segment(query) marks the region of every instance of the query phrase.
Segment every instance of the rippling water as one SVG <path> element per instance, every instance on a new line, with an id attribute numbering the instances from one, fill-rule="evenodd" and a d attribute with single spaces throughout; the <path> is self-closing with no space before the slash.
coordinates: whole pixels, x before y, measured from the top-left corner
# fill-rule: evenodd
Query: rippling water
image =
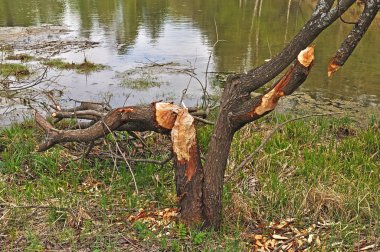
<path id="1" fill-rule="evenodd" d="M 109 66 L 106 70 L 85 75 L 68 71 L 58 72 L 62 76 L 56 81 L 63 86 L 67 97 L 80 100 L 89 99 L 101 99 L 106 96 L 111 96 L 111 101 L 116 105 L 150 102 L 154 100 L 166 99 L 178 101 L 184 88 L 189 87 L 184 102 L 191 105 L 201 102 L 202 90 L 197 80 L 186 74 L 179 73 L 178 69 L 195 68 L 196 77 L 205 84 L 205 72 L 210 53 L 212 55 L 209 67 L 209 72 L 238 72 L 245 71 L 259 65 L 279 52 L 290 39 L 294 36 L 311 14 L 314 5 L 310 1 L 288 0 L 107 0 L 88 0 L 84 1 L 70 0 L 0 0 L 0 26 L 8 27 L 19 26 L 36 26 L 44 24 L 64 25 L 72 31 L 61 36 L 67 39 L 84 38 L 101 43 L 97 47 L 81 51 L 63 53 L 53 56 L 80 63 L 85 57 L 91 61 Z M 373 24 L 345 66 L 329 81 L 326 75 L 327 62 L 350 30 L 350 25 L 339 22 L 327 29 L 316 41 L 316 62 L 311 74 L 301 89 L 315 96 L 359 100 L 366 103 L 379 103 L 380 91 L 380 22 L 379 17 Z M 175 68 L 177 72 L 157 68 L 146 69 L 136 68 L 146 64 L 171 62 L 168 68 Z M 217 93 L 219 88 L 217 82 L 213 81 L 214 74 L 209 74 L 208 91 Z M 355 19 L 358 15 L 359 7 L 355 7 L 345 19 Z M 141 84 L 131 81 L 131 75 L 135 80 L 141 78 Z M 58 74 L 53 71 L 51 75 Z M 213 47 L 218 38 L 218 43 Z"/>

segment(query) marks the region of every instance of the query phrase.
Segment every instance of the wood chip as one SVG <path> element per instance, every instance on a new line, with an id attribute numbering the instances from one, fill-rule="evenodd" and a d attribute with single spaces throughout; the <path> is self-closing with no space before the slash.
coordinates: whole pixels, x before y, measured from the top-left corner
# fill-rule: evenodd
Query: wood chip
<path id="1" fill-rule="evenodd" d="M 276 235 L 278 234 L 273 234 L 272 237 L 277 240 L 288 240 L 289 238 L 284 236 Z"/>
<path id="2" fill-rule="evenodd" d="M 364 251 L 372 249 L 373 249 L 377 246 L 374 244 L 370 245 L 369 245 L 360 249 L 359 251 Z"/>

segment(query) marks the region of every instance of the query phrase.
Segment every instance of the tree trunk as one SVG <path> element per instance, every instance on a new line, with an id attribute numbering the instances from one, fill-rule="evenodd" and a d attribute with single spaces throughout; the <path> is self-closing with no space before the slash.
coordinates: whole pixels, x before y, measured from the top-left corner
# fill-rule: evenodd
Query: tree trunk
<path id="1" fill-rule="evenodd" d="M 231 145 L 235 131 L 232 127 L 231 121 L 229 121 L 229 114 L 236 98 L 234 90 L 239 83 L 239 81 L 235 81 L 231 78 L 229 78 L 226 84 L 225 89 L 221 98 L 221 103 L 218 116 L 208 149 L 206 157 L 206 162 L 204 166 L 203 202 L 204 206 L 205 222 L 205 227 L 213 227 L 216 229 L 220 229 L 221 218 L 224 177 Z"/>
<path id="2" fill-rule="evenodd" d="M 196 145 L 190 150 L 191 160 L 187 163 L 179 161 L 176 156 L 174 161 L 175 175 L 175 182 L 177 195 L 178 199 L 178 203 L 181 221 L 187 225 L 202 225 L 205 219 L 203 211 L 203 196 L 202 192 L 203 180 L 203 170 L 198 149 Z M 194 169 L 193 174 L 191 174 L 193 169 Z"/>
<path id="3" fill-rule="evenodd" d="M 226 113 L 221 113 L 219 117 L 210 143 L 208 147 L 209 149 L 206 158 L 206 163 L 204 169 L 203 199 L 205 218 L 205 226 L 210 226 L 219 229 L 221 222 L 222 200 L 224 176 L 229 154 L 231 144 L 233 137 L 233 131 L 228 125 L 226 118 Z"/>
<path id="4" fill-rule="evenodd" d="M 189 114 L 187 109 L 181 109 L 178 113 L 174 124 L 171 133 L 172 142 L 173 146 L 175 175 L 175 181 L 181 221 L 188 225 L 201 225 L 204 221 L 202 196 L 203 170 L 198 148 L 195 124 L 193 117 Z"/>

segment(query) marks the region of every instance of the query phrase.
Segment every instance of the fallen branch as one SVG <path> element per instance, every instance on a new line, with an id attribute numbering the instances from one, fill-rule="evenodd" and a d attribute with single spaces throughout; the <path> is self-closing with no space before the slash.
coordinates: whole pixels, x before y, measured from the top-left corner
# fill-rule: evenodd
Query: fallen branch
<path id="1" fill-rule="evenodd" d="M 162 166 L 169 162 L 169 161 L 173 159 L 174 156 L 171 152 L 168 157 L 162 160 L 148 159 L 142 159 L 126 157 L 124 158 L 131 162 L 149 163 L 158 165 Z M 124 159 L 123 157 L 118 155 L 114 153 L 112 154 L 114 155 L 120 159 Z"/>
<path id="2" fill-rule="evenodd" d="M 87 128 L 72 130 L 57 130 L 37 112 L 35 114 L 35 120 L 40 127 L 45 130 L 47 136 L 44 142 L 38 146 L 37 151 L 44 151 L 54 146 L 55 144 L 69 142 L 87 142 L 96 140 L 106 135 L 111 131 L 117 130 L 121 125 L 125 130 L 132 131 L 153 131 L 163 133 L 168 133 L 174 123 L 176 117 L 175 110 L 179 107 L 168 103 L 152 103 L 151 105 L 133 106 L 115 109 L 107 113 L 103 118 Z"/>
<path id="3" fill-rule="evenodd" d="M 54 118 L 58 119 L 71 118 L 82 119 L 91 120 L 96 120 L 96 121 L 100 120 L 104 115 L 105 117 L 106 113 L 102 113 L 95 110 L 79 110 L 81 111 L 76 111 L 72 112 L 60 111 L 54 112 L 50 115 Z"/>
<path id="4" fill-rule="evenodd" d="M 101 112 L 107 112 L 112 110 L 112 109 L 108 104 L 104 103 L 89 102 L 85 101 L 82 101 L 72 100 L 80 103 L 80 105 L 69 109 L 62 109 L 63 112 L 73 112 L 87 110 L 93 110 Z"/>
<path id="5" fill-rule="evenodd" d="M 194 119 L 201 122 L 206 123 L 204 124 L 214 125 L 215 123 L 211 121 L 205 119 L 195 116 L 193 116 Z"/>

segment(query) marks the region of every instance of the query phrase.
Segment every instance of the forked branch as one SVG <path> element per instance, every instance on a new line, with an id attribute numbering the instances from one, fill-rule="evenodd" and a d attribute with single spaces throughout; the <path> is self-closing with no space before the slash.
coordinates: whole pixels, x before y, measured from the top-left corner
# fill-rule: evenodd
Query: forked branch
<path id="1" fill-rule="evenodd" d="M 230 118 L 236 128 L 240 128 L 247 123 L 258 119 L 273 110 L 277 105 L 280 98 L 291 94 L 305 81 L 313 65 L 314 59 L 314 47 L 308 47 L 300 52 L 297 58 L 293 64 L 288 70 L 282 78 L 278 81 L 268 90 L 264 94 L 248 100 L 240 105 L 236 110 L 237 112 L 231 114 Z"/>
<path id="2" fill-rule="evenodd" d="M 246 93 L 249 93 L 261 87 L 281 73 L 296 58 L 300 51 L 304 49 L 312 43 L 320 33 L 333 23 L 342 14 L 353 4 L 354 4 L 356 0 L 342 0 L 339 2 L 339 6 L 332 8 L 334 0 L 319 0 L 312 16 L 303 27 L 287 46 L 277 55 L 268 62 L 250 71 L 245 75 L 239 75 L 239 82 L 237 87 Z"/>

